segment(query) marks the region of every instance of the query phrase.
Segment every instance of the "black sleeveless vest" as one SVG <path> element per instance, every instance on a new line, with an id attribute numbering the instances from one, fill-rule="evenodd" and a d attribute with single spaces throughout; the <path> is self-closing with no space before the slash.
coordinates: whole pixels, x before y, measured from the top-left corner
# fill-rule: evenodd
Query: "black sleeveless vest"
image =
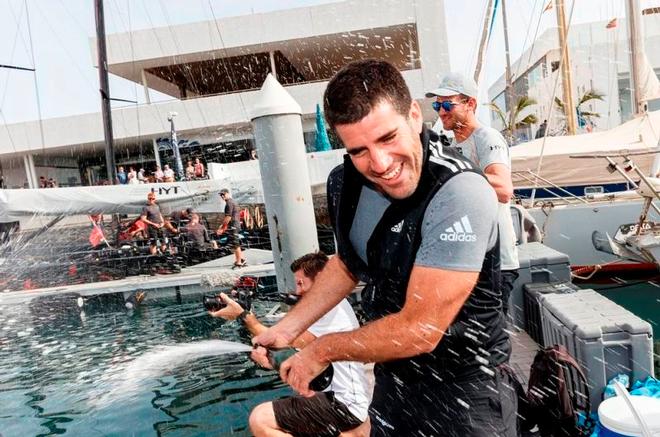
<path id="1" fill-rule="evenodd" d="M 408 282 L 421 241 L 421 230 L 424 214 L 429 203 L 446 182 L 457 174 L 468 171 L 481 174 L 474 164 L 450 149 L 442 146 L 436 133 L 425 129 L 421 136 L 423 148 L 423 167 L 419 185 L 410 197 L 400 200 L 393 199 L 367 242 L 367 264 L 358 256 L 350 242 L 349 235 L 363 186 L 371 184 L 354 167 L 349 157 L 345 157 L 344 163 L 333 170 L 328 179 L 328 207 L 335 234 L 339 256 L 353 274 L 366 284 L 363 294 L 362 307 L 368 319 L 373 320 L 401 310 L 405 301 Z M 502 312 L 500 277 L 499 243 L 485 255 L 477 285 L 434 351 L 410 358 L 376 364 L 375 375 L 392 375 L 404 381 L 412 382 L 422 377 L 433 375 L 443 380 L 459 377 L 467 377 L 480 372 L 480 366 L 491 368 L 506 361 L 510 353 L 509 337 L 504 330 L 505 322 Z"/>

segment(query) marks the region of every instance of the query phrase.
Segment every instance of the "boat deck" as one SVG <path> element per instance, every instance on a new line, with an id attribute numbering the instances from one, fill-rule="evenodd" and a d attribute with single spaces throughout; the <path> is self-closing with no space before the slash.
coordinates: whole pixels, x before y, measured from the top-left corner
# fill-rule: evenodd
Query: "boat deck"
<path id="1" fill-rule="evenodd" d="M 133 276 L 118 280 L 70 285 L 19 291 L 5 292 L 0 292 L 0 305 L 15 303 L 26 302 L 38 297 L 72 293 L 82 296 L 89 296 L 114 293 L 151 290 L 160 290 L 165 291 L 186 288 L 195 288 L 199 286 L 203 275 L 225 271 L 237 275 L 252 274 L 275 270 L 272 261 L 272 253 L 266 250 L 256 249 L 247 249 L 242 252 L 250 264 L 240 269 L 231 269 L 235 257 L 231 255 L 182 269 L 180 273 L 176 273 L 164 275 L 147 275 Z"/>

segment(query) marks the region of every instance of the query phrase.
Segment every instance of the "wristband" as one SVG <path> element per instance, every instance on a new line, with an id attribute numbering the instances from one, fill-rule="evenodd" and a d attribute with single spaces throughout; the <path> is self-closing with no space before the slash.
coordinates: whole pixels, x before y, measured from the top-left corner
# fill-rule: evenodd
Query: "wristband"
<path id="1" fill-rule="evenodd" d="M 245 324 L 245 320 L 248 315 L 252 313 L 250 311 L 246 309 L 235 319 L 243 324 Z"/>

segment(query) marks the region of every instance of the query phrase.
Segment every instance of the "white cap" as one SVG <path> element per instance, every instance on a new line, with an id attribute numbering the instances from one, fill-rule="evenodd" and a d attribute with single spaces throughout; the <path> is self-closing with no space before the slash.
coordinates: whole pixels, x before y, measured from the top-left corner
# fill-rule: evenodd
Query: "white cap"
<path id="1" fill-rule="evenodd" d="M 469 97 L 478 98 L 478 88 L 474 80 L 459 73 L 451 72 L 444 77 L 440 83 L 439 87 L 426 93 L 426 98 L 437 97 L 446 97 L 461 94 Z"/>

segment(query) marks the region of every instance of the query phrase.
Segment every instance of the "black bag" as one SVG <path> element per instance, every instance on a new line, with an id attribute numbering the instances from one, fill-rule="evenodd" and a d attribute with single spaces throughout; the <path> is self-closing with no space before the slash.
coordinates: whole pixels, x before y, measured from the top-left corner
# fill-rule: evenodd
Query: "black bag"
<path id="1" fill-rule="evenodd" d="M 537 424 L 542 437 L 574 437 L 589 436 L 592 432 L 594 424 L 589 417 L 591 407 L 587 380 L 581 367 L 569 353 L 564 346 L 556 345 L 539 351 L 535 356 L 531 369 L 527 395 L 527 410 L 525 419 L 531 424 Z M 581 415 L 584 420 L 579 420 Z"/>

